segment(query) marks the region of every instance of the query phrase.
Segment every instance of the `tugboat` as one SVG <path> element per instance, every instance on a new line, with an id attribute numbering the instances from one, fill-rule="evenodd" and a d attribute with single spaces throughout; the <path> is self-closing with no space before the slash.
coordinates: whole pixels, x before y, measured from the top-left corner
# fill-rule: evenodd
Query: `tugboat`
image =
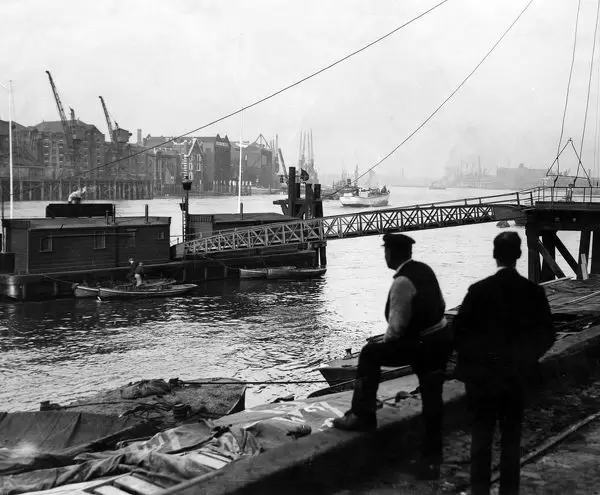
<path id="1" fill-rule="evenodd" d="M 388 204 L 390 192 L 384 185 L 382 188 L 355 188 L 351 191 L 347 192 L 340 196 L 340 202 L 342 206 L 355 207 L 374 207 L 387 206 Z"/>

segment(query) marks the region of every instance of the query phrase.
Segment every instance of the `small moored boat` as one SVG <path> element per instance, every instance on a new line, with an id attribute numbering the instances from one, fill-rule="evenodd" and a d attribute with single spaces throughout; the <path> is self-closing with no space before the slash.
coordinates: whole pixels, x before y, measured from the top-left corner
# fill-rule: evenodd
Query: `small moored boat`
<path id="1" fill-rule="evenodd" d="M 303 279 L 320 277 L 326 273 L 326 267 L 303 268 L 292 266 L 283 266 L 279 267 L 273 267 L 246 269 L 240 269 L 240 279 Z"/>
<path id="2" fill-rule="evenodd" d="M 76 284 L 73 289 L 75 297 L 81 298 L 84 297 L 98 297 L 101 286 L 93 286 L 82 284 Z M 176 284 L 176 280 L 172 278 L 161 278 L 159 279 L 151 279 L 144 283 L 143 288 L 165 288 Z M 130 283 L 128 284 L 120 283 L 119 284 L 109 285 L 105 285 L 105 288 L 108 288 L 122 290 L 128 290 L 134 286 Z"/>
<path id="3" fill-rule="evenodd" d="M 240 269 L 239 271 L 241 279 L 267 279 L 267 268 L 256 268 L 254 269 Z"/>
<path id="4" fill-rule="evenodd" d="M 154 287 L 144 287 L 144 285 L 138 287 L 108 288 L 98 287 L 98 296 L 102 299 L 129 298 L 165 297 L 185 294 L 197 287 L 197 284 L 174 284 L 174 285 Z"/>

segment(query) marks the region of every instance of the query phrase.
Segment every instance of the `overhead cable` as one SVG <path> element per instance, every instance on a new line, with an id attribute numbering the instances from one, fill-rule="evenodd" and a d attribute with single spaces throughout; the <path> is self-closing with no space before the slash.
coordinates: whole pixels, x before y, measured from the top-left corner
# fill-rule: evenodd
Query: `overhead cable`
<path id="1" fill-rule="evenodd" d="M 399 144 L 391 151 L 366 171 L 357 178 L 357 180 L 364 176 L 386 160 L 423 128 L 455 95 L 466 83 L 468 81 L 502 41 L 531 5 L 534 0 L 529 0 L 523 9 L 503 33 L 474 68 L 446 98 L 430 113 L 428 117 L 424 120 Z"/>
<path id="2" fill-rule="evenodd" d="M 591 88 L 592 81 L 594 60 L 596 45 L 598 25 L 599 16 L 600 12 L 600 0 L 598 0 L 597 4 L 596 19 L 595 23 L 590 64 L 588 84 L 584 117 L 582 136 L 580 145 L 580 149 L 579 156 L 582 157 L 584 141 L 587 119 Z M 579 169 L 579 165 L 583 165 L 579 161 L 577 173 Z"/>
<path id="3" fill-rule="evenodd" d="M 390 31 L 349 54 L 310 74 L 268 95 L 212 121 L 178 136 L 174 137 L 156 145 L 149 147 L 120 159 L 111 161 L 87 171 L 82 175 L 107 167 L 116 163 L 136 156 L 169 143 L 185 137 L 220 122 L 267 101 L 282 93 L 299 85 L 309 80 L 342 63 L 386 39 L 445 4 L 450 0 L 442 0 L 440 2 Z"/>
<path id="4" fill-rule="evenodd" d="M 581 0 L 578 1 L 574 33 L 573 46 L 571 64 L 565 98 L 565 102 L 561 124 L 561 130 L 557 148 L 557 156 L 554 162 L 557 162 L 557 178 L 561 169 L 557 158 L 560 156 L 560 151 L 564 134 L 564 128 L 568 104 L 573 71 L 576 51 L 578 31 L 579 18 L 581 6 Z M 548 176 L 553 166 L 552 164 L 546 173 L 547 177 Z"/>

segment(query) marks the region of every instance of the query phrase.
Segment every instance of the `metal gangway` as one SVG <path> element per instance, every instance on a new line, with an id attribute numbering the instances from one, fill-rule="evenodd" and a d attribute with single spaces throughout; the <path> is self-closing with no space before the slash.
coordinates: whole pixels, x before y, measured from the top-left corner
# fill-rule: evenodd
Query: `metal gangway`
<path id="1" fill-rule="evenodd" d="M 553 187 L 541 186 L 531 189 L 509 193 L 478 197 L 365 211 L 319 218 L 267 224 L 249 228 L 221 231 L 214 235 L 199 238 L 182 243 L 184 255 L 205 255 L 213 253 L 307 243 L 314 243 L 394 232 L 401 232 L 491 222 L 522 217 L 524 209 L 532 207 L 539 202 L 578 202 L 582 203 L 600 202 L 600 188 L 596 187 Z"/>

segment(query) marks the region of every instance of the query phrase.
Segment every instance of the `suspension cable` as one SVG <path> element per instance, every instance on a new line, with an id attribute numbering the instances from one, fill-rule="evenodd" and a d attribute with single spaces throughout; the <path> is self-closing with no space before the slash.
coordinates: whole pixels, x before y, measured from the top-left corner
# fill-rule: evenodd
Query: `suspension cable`
<path id="1" fill-rule="evenodd" d="M 565 102 L 561 124 L 561 130 L 557 148 L 557 158 L 554 160 L 557 164 L 557 176 L 559 175 L 560 169 L 558 158 L 564 134 L 564 129 L 567 110 L 571 84 L 574 65 L 576 50 L 578 30 L 579 19 L 581 4 L 581 0 L 578 0 L 578 2 L 574 32 L 574 37 L 572 55 L 568 81 L 565 98 Z M 546 172 L 546 176 L 550 175 L 550 171 L 553 165 Z"/>
<path id="2" fill-rule="evenodd" d="M 529 0 L 523 9 L 483 57 L 472 70 L 448 96 L 406 137 L 391 151 L 381 159 L 379 160 L 365 172 L 355 179 L 355 182 L 366 175 L 386 160 L 391 156 L 423 128 L 458 92 L 475 73 L 479 68 L 487 59 L 528 9 L 534 0 Z M 331 194 L 339 192 L 341 188 Z"/>
<path id="3" fill-rule="evenodd" d="M 598 167 L 598 135 L 600 115 L 600 59 L 597 64 L 596 75 L 597 80 L 596 83 L 597 87 L 596 100 L 596 111 L 595 120 L 594 141 L 593 164 L 594 173 L 597 179 L 596 184 L 598 187 L 598 178 L 600 178 L 600 171 Z"/>
<path id="4" fill-rule="evenodd" d="M 593 72 L 594 60 L 596 45 L 599 15 L 600 15 L 600 0 L 598 0 L 597 4 L 596 19 L 594 29 L 593 41 L 592 46 L 592 52 L 590 62 L 589 75 L 585 109 L 583 127 L 582 132 L 582 136 L 580 146 L 579 156 L 582 157 L 583 155 L 583 149 L 586 127 L 589 103 L 590 97 Z M 580 161 L 578 167 L 576 174 L 576 178 L 579 170 Z"/>
<path id="5" fill-rule="evenodd" d="M 242 107 L 201 126 L 179 135 L 171 138 L 163 142 L 136 152 L 125 157 L 110 161 L 102 165 L 93 168 L 80 174 L 79 177 L 73 177 L 74 180 L 91 173 L 122 161 L 129 159 L 185 137 L 220 122 L 267 101 L 325 72 L 372 47 L 390 37 L 411 24 L 437 9 L 450 0 L 441 0 L 441 1 L 385 34 L 350 53 L 286 86 L 278 90 L 247 105 Z M 37 189 L 41 186 L 38 186 L 29 190 Z"/>

